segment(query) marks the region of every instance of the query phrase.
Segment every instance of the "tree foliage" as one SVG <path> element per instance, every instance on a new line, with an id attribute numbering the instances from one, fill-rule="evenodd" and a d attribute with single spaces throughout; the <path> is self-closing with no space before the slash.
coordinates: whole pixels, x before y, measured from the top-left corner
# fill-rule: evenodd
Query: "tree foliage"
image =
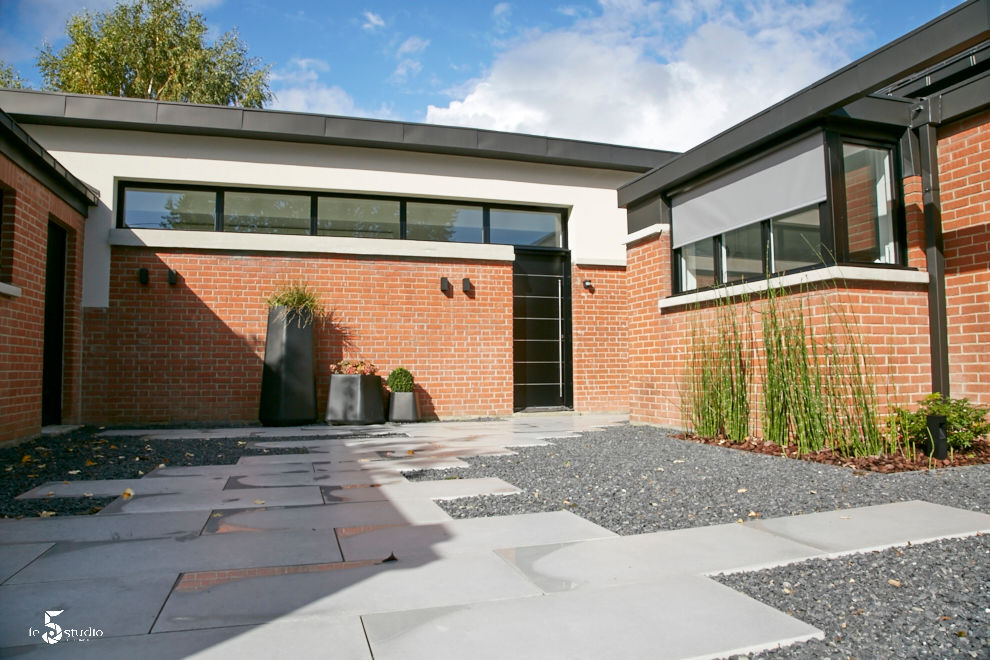
<path id="1" fill-rule="evenodd" d="M 2 60 L 0 60 L 0 88 L 19 89 L 24 87 L 25 82 L 14 68 L 8 65 Z"/>
<path id="2" fill-rule="evenodd" d="M 71 17 L 66 26 L 68 44 L 57 53 L 46 43 L 37 59 L 47 88 L 66 92 L 260 108 L 272 98 L 268 83 L 269 67 L 247 54 L 247 48 L 235 31 L 224 32 L 212 45 L 206 41 L 207 26 L 201 14 L 190 11 L 183 0 L 135 0 L 119 4 L 109 12 L 93 14 L 84 11 Z"/>

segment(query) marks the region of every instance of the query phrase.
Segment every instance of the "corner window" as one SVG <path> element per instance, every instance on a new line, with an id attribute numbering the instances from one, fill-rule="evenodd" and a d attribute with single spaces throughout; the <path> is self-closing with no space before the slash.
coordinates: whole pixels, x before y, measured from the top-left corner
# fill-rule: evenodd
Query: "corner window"
<path id="1" fill-rule="evenodd" d="M 730 282 L 764 275 L 766 271 L 763 259 L 763 223 L 757 223 L 725 233 L 722 237 L 724 272 L 724 282 Z"/>
<path id="2" fill-rule="evenodd" d="M 778 272 L 819 265 L 824 262 L 821 253 L 820 212 L 818 207 L 771 219 L 771 272 Z"/>
<path id="3" fill-rule="evenodd" d="M 846 243 L 848 261 L 860 263 L 880 263 L 893 264 L 897 262 L 894 236 L 891 150 L 845 142 L 842 146 L 847 230 Z"/>
<path id="4" fill-rule="evenodd" d="M 683 246 L 680 250 L 680 287 L 682 291 L 712 286 L 716 284 L 715 255 L 715 240 L 710 238 Z"/>

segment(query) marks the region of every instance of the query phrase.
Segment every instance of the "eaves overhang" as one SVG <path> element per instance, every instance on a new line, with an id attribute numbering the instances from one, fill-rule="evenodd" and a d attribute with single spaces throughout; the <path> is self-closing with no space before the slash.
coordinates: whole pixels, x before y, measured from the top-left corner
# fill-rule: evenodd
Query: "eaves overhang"
<path id="1" fill-rule="evenodd" d="M 99 201 L 99 194 L 72 174 L 36 141 L 8 114 L 0 110 L 0 152 L 52 191 L 84 217 L 88 214 L 88 208 L 97 205 Z"/>
<path id="2" fill-rule="evenodd" d="M 297 142 L 399 150 L 637 172 L 646 172 L 663 164 L 676 156 L 676 152 L 532 135 L 469 128 L 269 110 L 178 103 L 116 97 L 82 95 L 28 90 L 0 90 L 0 106 L 20 123 L 57 125 Z"/>
<path id="3" fill-rule="evenodd" d="M 618 198 L 620 207 L 635 206 L 681 185 L 708 170 L 715 169 L 771 143 L 797 133 L 812 125 L 820 123 L 858 101 L 859 112 L 882 112 L 885 118 L 899 111 L 889 104 L 883 109 L 876 103 L 861 101 L 873 92 L 975 46 L 990 37 L 990 0 L 971 0 L 938 17 L 923 26 L 867 55 L 675 158 L 618 189 Z M 910 115 L 903 126 L 910 126 Z"/>

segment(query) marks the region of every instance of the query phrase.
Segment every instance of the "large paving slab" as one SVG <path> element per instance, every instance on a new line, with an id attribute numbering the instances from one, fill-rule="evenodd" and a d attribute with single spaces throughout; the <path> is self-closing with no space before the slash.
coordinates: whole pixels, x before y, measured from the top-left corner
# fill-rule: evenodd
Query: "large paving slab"
<path id="1" fill-rule="evenodd" d="M 360 469 L 344 470 L 337 467 L 333 470 L 323 468 L 316 471 L 307 473 L 231 476 L 227 489 L 234 487 L 252 487 L 267 488 L 279 486 L 309 485 L 326 486 L 367 485 L 380 485 L 406 482 L 405 477 L 395 470 L 373 469 L 364 470 Z M 314 463 L 314 467 L 321 465 Z"/>
<path id="2" fill-rule="evenodd" d="M 33 561 L 54 545 L 53 543 L 25 543 L 21 544 L 10 544 L 0 545 L 0 583 L 4 582 Z"/>
<path id="3" fill-rule="evenodd" d="M 487 477 L 467 479 L 450 479 L 439 481 L 427 481 L 392 484 L 378 487 L 322 487 L 322 492 L 326 503 L 364 502 L 371 501 L 418 499 L 444 500 L 481 495 L 510 495 L 520 493 L 519 489 L 498 478 Z"/>
<path id="4" fill-rule="evenodd" d="M 19 584 L 8 583 L 0 587 L 0 647 L 40 644 L 45 647 L 50 646 L 42 641 L 40 635 L 28 636 L 28 629 L 36 629 L 45 632 L 44 615 L 46 611 L 64 611 L 52 620 L 64 629 L 84 630 L 91 627 L 102 630 L 104 637 L 141 634 L 149 632 L 177 577 L 175 573 L 159 571 L 146 571 L 140 575 L 106 577 L 99 579 L 77 579 L 43 583 Z M 81 643 L 67 640 L 63 643 L 72 646 Z"/>
<path id="5" fill-rule="evenodd" d="M 47 660 L 69 658 L 73 660 L 105 660 L 109 658 L 139 657 L 143 660 L 173 660 L 178 657 L 204 660 L 237 658 L 247 660 L 269 660 L 273 658 L 332 658 L 336 660 L 372 660 L 360 619 L 356 615 L 339 619 L 328 617 L 296 617 L 259 625 L 161 633 L 135 636 L 94 639 L 84 643 L 21 647 L 4 649 L 6 655 L 19 658 Z"/>
<path id="6" fill-rule="evenodd" d="M 215 492 L 204 491 L 163 494 L 136 495 L 128 499 L 119 498 L 103 509 L 108 513 L 123 513 L 127 514 L 178 511 L 232 509 L 240 509 L 263 505 L 274 506 L 291 506 L 319 504 L 325 502 L 319 486 L 295 486 L 293 487 L 247 488 Z"/>
<path id="7" fill-rule="evenodd" d="M 216 511 L 210 518 L 203 533 L 225 533 L 233 531 L 275 531 L 361 528 L 371 526 L 418 524 L 448 521 L 451 517 L 431 500 L 415 499 L 414 500 L 382 501 L 279 508 L 257 508 L 242 510 Z"/>
<path id="8" fill-rule="evenodd" d="M 496 552 L 545 591 L 554 592 L 588 588 L 596 588 L 665 579 L 677 575 L 698 575 L 747 570 L 754 570 L 796 562 L 823 555 L 820 549 L 736 524 L 727 524 L 571 543 L 500 549 Z"/>
<path id="9" fill-rule="evenodd" d="M 750 527 L 818 548 L 833 555 L 877 550 L 908 543 L 920 543 L 990 531 L 990 515 L 919 501 L 910 501 L 844 510 L 770 519 L 746 523 Z"/>
<path id="10" fill-rule="evenodd" d="M 333 530 L 317 530 L 280 534 L 235 533 L 206 535 L 189 538 L 174 538 L 101 543 L 59 543 L 8 580 L 7 584 L 39 583 L 80 578 L 108 578 L 141 574 L 156 571 L 184 572 L 276 566 L 298 564 L 340 562 L 341 556 Z"/>
<path id="11" fill-rule="evenodd" d="M 485 553 L 507 545 L 528 545 L 616 537 L 614 533 L 569 512 L 551 512 L 454 520 L 440 523 L 396 526 L 337 535 L 345 560 L 382 559 L 392 555 L 401 559 L 411 557 L 450 557 L 468 553 Z"/>
<path id="12" fill-rule="evenodd" d="M 449 605 L 539 595 L 541 591 L 498 557 L 488 554 L 427 561 L 405 560 L 380 564 L 298 574 L 251 577 L 228 581 L 199 591 L 175 590 L 168 599 L 154 628 L 158 632 L 263 623 L 285 616 L 313 615 L 339 617 L 367 613 Z"/>
<path id="13" fill-rule="evenodd" d="M 293 461 L 277 461 L 258 464 L 212 465 L 198 466 L 172 466 L 160 467 L 148 473 L 144 478 L 148 479 L 168 477 L 209 477 L 228 478 L 232 476 L 264 475 L 269 474 L 288 474 L 312 472 L 312 460 L 300 462 L 297 457 L 293 456 Z M 306 458 L 313 458 L 310 454 Z"/>
<path id="14" fill-rule="evenodd" d="M 324 424 L 287 427 L 229 427 L 198 429 L 119 429 L 100 431 L 102 437 L 138 437 L 159 440 L 180 440 L 210 438 L 262 439 L 271 438 L 343 438 L 356 436 L 391 435 L 402 431 L 389 425 L 360 426 L 356 425 L 328 426 Z"/>
<path id="15" fill-rule="evenodd" d="M 179 477 L 144 478 L 113 480 L 66 481 L 47 482 L 18 496 L 17 499 L 30 499 L 52 497 L 81 497 L 88 496 L 105 497 L 120 496 L 128 487 L 136 494 L 154 494 L 175 493 L 181 491 L 220 491 L 228 479 L 224 476 L 206 476 L 197 478 Z"/>
<path id="16" fill-rule="evenodd" d="M 551 594 L 547 596 L 409 611 L 366 615 L 362 617 L 375 660 L 407 660 L 466 657 L 476 660 L 545 660 L 549 658 L 588 659 L 613 658 L 654 660 L 732 656 L 824 636 L 820 630 L 703 577 L 683 576 L 647 584 Z"/>
<path id="17" fill-rule="evenodd" d="M 156 538 L 189 537 L 198 535 L 209 517 L 210 511 L 184 511 L 175 512 L 140 514 L 108 514 L 103 512 L 92 516 L 58 516 L 44 519 L 34 518 L 0 520 L 0 544 L 17 543 L 69 541 L 82 542 L 119 541 Z"/>

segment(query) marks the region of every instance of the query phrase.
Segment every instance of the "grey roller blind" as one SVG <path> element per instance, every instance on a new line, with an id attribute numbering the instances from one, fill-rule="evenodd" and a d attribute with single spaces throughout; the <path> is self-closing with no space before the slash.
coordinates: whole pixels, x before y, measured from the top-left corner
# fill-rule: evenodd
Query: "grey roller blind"
<path id="1" fill-rule="evenodd" d="M 778 149 L 758 159 L 687 192 L 673 197 L 671 203 L 673 248 L 678 247 L 762 220 L 822 202 L 826 199 L 825 164 L 823 134 L 819 132 Z"/>

